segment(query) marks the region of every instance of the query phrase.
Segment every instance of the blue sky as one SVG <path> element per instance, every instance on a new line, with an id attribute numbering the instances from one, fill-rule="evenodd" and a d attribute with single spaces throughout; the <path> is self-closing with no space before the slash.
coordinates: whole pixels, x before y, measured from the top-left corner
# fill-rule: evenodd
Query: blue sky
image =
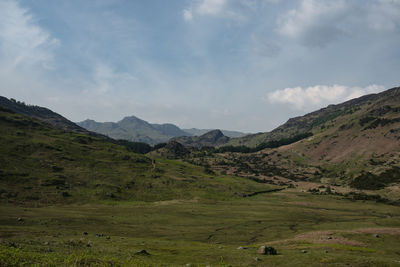
<path id="1" fill-rule="evenodd" d="M 254 132 L 271 130 L 291 117 L 301 115 L 319 108 L 365 94 L 377 92 L 399 85 L 400 55 L 400 0 L 291 0 L 100 0 L 94 1 L 0 0 L 0 95 L 47 107 L 74 121 L 80 121 L 89 118 L 99 121 L 119 121 L 123 116 L 134 115 L 154 123 L 170 122 L 184 128 L 216 128 Z"/>

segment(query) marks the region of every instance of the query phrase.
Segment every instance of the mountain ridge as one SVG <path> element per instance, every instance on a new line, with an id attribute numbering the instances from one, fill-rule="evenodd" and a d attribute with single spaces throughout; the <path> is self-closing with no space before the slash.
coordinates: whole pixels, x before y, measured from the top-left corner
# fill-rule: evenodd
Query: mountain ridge
<path id="1" fill-rule="evenodd" d="M 186 129 L 182 129 L 171 123 L 166 123 L 160 124 L 154 123 L 150 123 L 135 116 L 127 116 L 117 122 L 99 122 L 89 119 L 76 123 L 80 126 L 88 130 L 109 136 L 110 137 L 116 139 L 121 139 L 130 141 L 143 142 L 153 145 L 161 143 L 167 142 L 173 138 L 187 136 L 187 137 L 196 136 L 200 136 L 216 129 L 200 129 L 196 128 Z M 234 137 L 243 136 L 246 134 L 237 131 L 221 130 L 224 135 L 229 137 L 233 136 Z"/>

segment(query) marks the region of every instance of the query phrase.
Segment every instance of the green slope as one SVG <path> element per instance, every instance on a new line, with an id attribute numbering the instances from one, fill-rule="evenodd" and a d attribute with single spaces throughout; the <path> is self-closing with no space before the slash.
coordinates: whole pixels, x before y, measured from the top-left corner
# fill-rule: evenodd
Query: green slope
<path id="1" fill-rule="evenodd" d="M 82 134 L 67 132 L 53 128 L 49 124 L 2 109 L 0 113 L 0 184 L 1 200 L 7 202 L 29 203 L 33 202 L 41 204 L 96 201 L 140 200 L 147 201 L 167 200 L 181 198 L 190 199 L 195 197 L 212 198 L 229 198 L 234 197 L 236 193 L 246 193 L 268 189 L 270 187 L 239 178 L 206 174 L 203 168 L 180 162 L 160 159 L 153 161 L 148 157 L 130 152 L 124 147 L 110 143 L 101 138 L 93 137 Z"/>

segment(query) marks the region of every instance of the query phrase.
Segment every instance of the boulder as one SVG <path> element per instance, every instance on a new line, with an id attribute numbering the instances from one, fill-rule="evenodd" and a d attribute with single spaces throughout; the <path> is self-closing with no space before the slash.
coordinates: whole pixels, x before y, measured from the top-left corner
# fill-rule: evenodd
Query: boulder
<path id="1" fill-rule="evenodd" d="M 267 255 L 277 255 L 277 252 L 275 248 L 266 246 L 262 246 L 258 248 L 257 252 L 258 254 Z"/>

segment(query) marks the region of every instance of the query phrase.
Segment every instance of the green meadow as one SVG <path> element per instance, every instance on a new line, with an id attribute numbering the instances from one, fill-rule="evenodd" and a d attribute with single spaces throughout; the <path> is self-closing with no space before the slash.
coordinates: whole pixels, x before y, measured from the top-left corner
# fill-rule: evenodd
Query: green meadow
<path id="1" fill-rule="evenodd" d="M 400 266 L 400 227 L 400 207 L 371 202 L 353 201 L 334 196 L 314 195 L 287 190 L 275 193 L 268 193 L 246 198 L 226 200 L 216 200 L 200 199 L 147 202 L 127 201 L 112 201 L 90 204 L 55 205 L 40 207 L 19 206 L 8 204 L 1 205 L 0 210 L 1 237 L 0 266 L 208 266 Z M 272 246 L 278 251 L 278 255 L 257 255 L 257 248 L 262 245 Z M 137 253 L 144 249 L 148 254 Z"/>

